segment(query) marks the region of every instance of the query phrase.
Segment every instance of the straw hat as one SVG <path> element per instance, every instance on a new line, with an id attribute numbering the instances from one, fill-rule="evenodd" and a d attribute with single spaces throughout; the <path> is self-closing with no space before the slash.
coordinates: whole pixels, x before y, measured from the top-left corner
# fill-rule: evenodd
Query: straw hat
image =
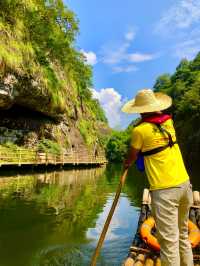
<path id="1" fill-rule="evenodd" d="M 172 105 L 172 98 L 167 95 L 163 93 L 155 93 L 150 89 L 143 89 L 138 92 L 135 98 L 129 101 L 122 107 L 122 111 L 126 113 L 144 113 L 160 111 L 166 109 Z"/>

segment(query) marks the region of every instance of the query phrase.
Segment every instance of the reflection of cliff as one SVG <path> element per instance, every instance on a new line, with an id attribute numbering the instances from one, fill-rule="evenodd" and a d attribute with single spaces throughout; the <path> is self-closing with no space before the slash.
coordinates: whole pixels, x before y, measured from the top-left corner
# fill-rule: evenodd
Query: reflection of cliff
<path id="1" fill-rule="evenodd" d="M 22 197 L 26 199 L 33 200 L 39 203 L 47 204 L 48 207 L 53 207 L 58 214 L 60 209 L 72 207 L 78 196 L 80 196 L 91 187 L 93 190 L 98 189 L 98 181 L 102 185 L 105 180 L 104 188 L 107 191 L 114 192 L 121 173 L 122 172 L 121 165 L 109 165 L 106 169 L 105 176 L 106 174 L 106 182 L 105 179 L 98 180 L 105 170 L 105 167 L 97 168 L 76 170 L 58 171 L 35 174 L 27 176 L 18 175 L 14 177 L 6 177 L 0 178 L 0 198 L 5 198 L 14 195 L 18 197 Z M 129 172 L 123 191 L 130 197 L 132 202 L 134 202 L 136 206 L 140 205 L 142 191 L 145 186 L 148 186 L 147 181 L 144 176 L 133 167 Z M 111 186 L 109 188 L 109 182 Z M 96 196 L 95 191 L 94 194 Z"/>
<path id="2" fill-rule="evenodd" d="M 102 207 L 105 202 L 106 194 L 108 192 L 104 178 L 99 178 L 104 172 L 105 168 L 97 168 L 95 169 L 73 170 L 46 173 L 29 176 L 4 177 L 0 179 L 0 193 L 1 205 L 9 205 L 13 199 L 32 202 L 38 210 L 38 213 L 45 214 L 51 209 L 52 214 L 57 215 L 56 222 L 63 223 L 68 223 L 69 218 L 69 222 L 78 223 L 81 227 L 84 226 L 84 219 L 89 219 L 96 217 L 97 213 Z M 103 188 L 98 184 L 103 184 Z"/>
<path id="3" fill-rule="evenodd" d="M 49 173 L 44 175 L 39 175 L 38 178 L 38 184 L 37 184 L 39 192 L 34 200 L 47 203 L 49 207 L 53 207 L 58 215 L 59 210 L 66 208 L 73 208 L 75 203 L 88 188 L 94 189 L 96 186 L 97 181 L 98 183 L 98 178 L 103 174 L 104 168 L 98 168 L 94 169 L 74 170 Z"/>
<path id="4" fill-rule="evenodd" d="M 6 177 L 0 178 L 0 236 L 1 234 L 0 244 L 2 247 L 2 255 L 0 259 L 0 263 L 6 261 L 5 265 L 14 265 L 13 261 L 8 264 L 8 260 L 13 260 L 8 254 L 12 254 L 16 261 L 20 261 L 21 265 L 33 265 L 28 263 L 32 256 L 39 252 L 44 251 L 48 253 L 49 247 L 64 246 L 69 246 L 87 242 L 86 232 L 89 227 L 94 227 L 98 215 L 101 211 L 106 201 L 107 194 L 113 189 L 108 186 L 104 173 L 105 168 L 98 168 L 96 169 L 89 169 L 77 171 L 73 170 L 48 173 L 43 174 L 28 176 Z M 18 241 L 22 239 L 25 246 L 22 244 L 18 245 Z"/>
<path id="5" fill-rule="evenodd" d="M 145 188 L 149 188 L 149 186 L 145 173 L 143 173 L 137 170 L 135 166 L 134 165 L 129 171 L 128 175 L 124 189 L 124 191 L 130 200 L 134 205 L 135 206 L 139 207 L 141 206 L 141 202 L 143 190 Z"/>
<path id="6" fill-rule="evenodd" d="M 37 176 L 38 182 L 51 184 L 63 186 L 66 185 L 83 185 L 85 182 L 90 181 L 95 179 L 101 175 L 105 169 L 106 168 L 102 167 L 100 168 L 96 168 L 84 169 L 78 170 L 80 169 L 76 169 L 64 171 L 50 172 L 52 173 L 37 174 Z"/>
<path id="7" fill-rule="evenodd" d="M 98 179 L 103 173 L 105 167 L 100 167 L 102 168 L 97 168 L 77 170 L 73 170 L 52 172 L 48 172 L 40 174 L 34 174 L 27 176 L 19 175 L 12 177 L 4 177 L 0 178 L 0 197 L 5 199 L 9 197 L 14 195 L 19 197 L 44 203 L 51 207 L 60 208 L 56 204 L 64 205 L 67 206 L 67 202 L 71 203 L 70 199 L 77 196 L 86 185 L 94 186 Z"/>
<path id="8" fill-rule="evenodd" d="M 126 181 L 122 190 L 122 192 L 126 194 L 130 201 L 134 206 L 138 207 L 141 205 L 141 201 L 143 190 L 146 186 L 148 189 L 149 185 L 147 179 L 145 176 L 145 174 L 141 172 L 136 169 L 135 165 L 134 165 L 129 169 L 128 173 L 128 177 L 127 175 Z M 122 164 L 109 164 L 111 165 L 107 165 L 106 174 L 108 178 L 109 182 L 113 182 L 113 179 L 115 179 L 115 183 L 118 183 L 119 178 L 123 171 Z"/>
<path id="9" fill-rule="evenodd" d="M 96 228 L 96 222 L 109 198 L 110 200 L 116 189 L 122 169 L 111 166 L 106 169 L 102 168 L 78 170 L 72 170 L 22 176 L 10 177 L 4 177 L 0 178 L 0 244 L 1 248 L 0 265 L 17 266 L 28 265 L 58 265 L 53 262 L 54 258 L 62 261 L 59 265 L 63 265 L 62 260 L 66 260 L 66 253 L 70 252 L 71 248 L 80 246 L 88 241 L 87 233 L 89 228 Z M 135 204 L 138 191 L 142 185 L 143 180 L 138 180 L 135 174 L 128 177 L 124 190 Z M 64 264 L 67 265 L 78 265 L 76 264 Z M 33 264 L 33 260 L 38 262 Z"/>

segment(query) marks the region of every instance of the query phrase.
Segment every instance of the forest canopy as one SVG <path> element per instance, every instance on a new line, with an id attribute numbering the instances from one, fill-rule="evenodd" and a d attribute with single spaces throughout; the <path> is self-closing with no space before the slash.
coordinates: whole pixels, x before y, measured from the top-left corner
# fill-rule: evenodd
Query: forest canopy
<path id="1" fill-rule="evenodd" d="M 167 74 L 162 75 L 159 77 L 157 79 L 154 86 L 155 91 L 161 91 L 169 95 L 173 98 L 173 106 L 170 111 L 172 112 L 177 132 L 178 141 L 182 148 L 183 153 L 186 160 L 191 164 L 196 161 L 199 157 L 200 147 L 200 53 L 198 53 L 194 60 L 189 61 L 184 58 L 177 67 L 175 73 L 171 75 Z"/>

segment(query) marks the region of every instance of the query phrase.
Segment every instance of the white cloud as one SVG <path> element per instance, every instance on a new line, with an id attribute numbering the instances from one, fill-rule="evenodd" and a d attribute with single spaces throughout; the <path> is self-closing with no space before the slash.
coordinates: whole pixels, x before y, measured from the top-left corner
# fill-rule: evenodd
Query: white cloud
<path id="1" fill-rule="evenodd" d="M 104 46 L 102 50 L 102 62 L 109 65 L 112 65 L 113 72 L 119 73 L 126 72 L 124 73 L 132 72 L 138 70 L 138 68 L 134 65 L 129 65 L 132 63 L 138 63 L 155 59 L 159 55 L 157 54 L 146 53 L 136 52 L 130 52 L 131 44 L 135 37 L 137 31 L 131 30 L 124 35 L 124 41 L 120 43 L 108 46 Z M 123 67 L 121 66 L 123 63 Z"/>
<path id="2" fill-rule="evenodd" d="M 200 36 L 199 38 L 192 40 L 186 40 L 177 44 L 175 47 L 175 50 L 174 55 L 179 58 L 181 59 L 183 58 L 187 58 L 189 60 L 193 59 L 197 54 L 200 50 Z"/>
<path id="3" fill-rule="evenodd" d="M 155 54 L 151 54 L 139 53 L 129 53 L 131 54 L 127 54 L 128 60 L 131 62 L 137 63 L 146 61 L 153 60 L 156 56 Z"/>
<path id="4" fill-rule="evenodd" d="M 130 65 L 126 66 L 114 66 L 112 69 L 114 73 L 125 73 L 134 72 L 138 70 L 139 69 L 135 66 L 133 65 Z"/>
<path id="5" fill-rule="evenodd" d="M 168 46 L 169 50 L 174 57 L 182 58 L 193 59 L 200 50 L 200 32 L 199 28 L 200 18 L 200 0 L 180 0 L 178 1 L 174 1 L 173 5 L 169 9 L 165 11 L 160 20 L 155 27 L 155 31 L 165 38 L 170 39 L 170 42 L 175 42 L 175 44 Z"/>
<path id="6" fill-rule="evenodd" d="M 125 35 L 125 39 L 128 41 L 133 41 L 136 35 L 136 31 L 132 30 L 128 31 Z"/>
<path id="7" fill-rule="evenodd" d="M 118 46 L 104 47 L 102 51 L 103 59 L 102 58 L 103 63 L 107 64 L 111 64 L 112 65 L 117 64 L 121 62 L 126 59 L 126 52 L 130 45 L 130 43 L 128 42 L 124 42 Z"/>
<path id="8" fill-rule="evenodd" d="M 158 54 L 144 53 L 138 53 L 140 52 L 134 53 L 130 53 L 127 51 L 129 47 L 130 46 L 126 43 L 124 43 L 121 47 L 116 50 L 114 49 L 108 50 L 104 50 L 105 54 L 104 52 L 103 62 L 106 64 L 115 65 L 115 64 L 126 63 L 138 63 L 152 60 L 158 57 Z"/>
<path id="9" fill-rule="evenodd" d="M 177 29 L 186 29 L 193 25 L 194 24 L 200 21 L 200 0 L 180 0 L 178 1 L 174 1 L 174 3 L 172 7 L 164 13 L 156 27 L 156 30 L 164 34 L 166 34 L 166 32 L 170 33 Z"/>
<path id="10" fill-rule="evenodd" d="M 177 43 L 173 48 L 173 55 L 181 59 L 182 58 L 186 58 L 190 60 L 193 59 L 200 50 L 200 29 L 198 28 L 194 28 L 196 29 L 190 30 L 190 32 L 186 36 L 177 42 Z"/>
<path id="11" fill-rule="evenodd" d="M 95 53 L 91 51 L 85 52 L 87 51 L 82 50 L 81 51 L 85 57 L 88 64 L 93 65 L 95 65 L 97 62 L 97 57 Z"/>
<path id="12" fill-rule="evenodd" d="M 120 125 L 121 121 L 121 108 L 123 104 L 122 96 L 113 88 L 104 88 L 99 91 L 92 89 L 93 98 L 94 98 L 98 99 L 101 105 L 105 112 L 107 119 L 108 117 L 109 124 L 111 127 L 115 127 Z"/>

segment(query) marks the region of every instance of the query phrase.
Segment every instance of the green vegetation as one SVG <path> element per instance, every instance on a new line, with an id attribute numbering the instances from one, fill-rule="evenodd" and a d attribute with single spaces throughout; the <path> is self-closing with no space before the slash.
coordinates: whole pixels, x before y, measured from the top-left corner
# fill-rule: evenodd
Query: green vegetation
<path id="1" fill-rule="evenodd" d="M 60 155 L 62 153 L 62 149 L 60 145 L 57 143 L 48 139 L 44 139 L 40 140 L 40 141 L 38 145 L 38 149 L 41 153 L 42 152 L 53 154 Z"/>
<path id="2" fill-rule="evenodd" d="M 176 69 L 175 73 L 171 75 L 167 74 L 161 75 L 157 80 L 154 86 L 155 91 L 161 91 L 166 93 L 173 98 L 173 106 L 170 111 L 172 112 L 175 123 L 176 128 L 179 142 L 182 148 L 184 155 L 185 159 L 190 163 L 197 161 L 199 157 L 200 147 L 200 52 L 194 60 L 190 61 L 186 60 L 187 59 L 182 60 Z"/>
<path id="3" fill-rule="evenodd" d="M 30 149 L 26 148 L 26 149 L 19 147 L 21 146 L 15 145 L 15 144 L 11 142 L 8 142 L 0 146 L 0 155 L 1 153 L 0 163 L 3 162 L 5 163 L 5 161 L 8 163 L 13 162 L 17 163 L 19 162 L 21 157 L 25 158 L 26 161 L 34 161 L 35 157 L 35 151 L 32 149 Z"/>
<path id="4" fill-rule="evenodd" d="M 98 100 L 92 98 L 92 94 L 90 89 L 92 86 L 92 68 L 87 63 L 83 53 L 78 50 L 75 45 L 76 37 L 79 32 L 78 20 L 76 16 L 68 7 L 64 5 L 63 0 L 6 0 L 0 2 L 0 30 L 1 34 L 0 43 L 0 86 L 5 86 L 9 83 L 8 88 L 12 87 L 12 94 L 15 104 L 24 106 L 32 110 L 33 109 L 60 121 L 64 118 L 73 120 L 71 124 L 76 123 L 87 145 L 91 146 L 99 136 L 99 130 L 97 124 L 100 122 L 107 124 L 107 120 Z M 40 149 L 58 154 L 60 149 L 57 145 L 49 140 L 42 139 L 39 144 Z"/>
<path id="5" fill-rule="evenodd" d="M 124 131 L 114 131 L 112 135 L 108 141 L 106 148 L 106 155 L 109 161 L 116 162 L 122 162 L 124 159 L 128 151 L 130 145 L 131 131 L 132 127 L 131 125 Z"/>
<path id="6" fill-rule="evenodd" d="M 66 80 L 60 78 L 61 68 L 65 69 L 65 75 L 67 75 L 68 71 L 72 71 L 74 77 L 78 69 L 75 69 L 76 63 L 80 61 L 80 65 L 84 68 L 88 68 L 84 63 L 82 56 L 72 46 L 75 36 L 78 31 L 78 25 L 74 14 L 63 5 L 62 1 L 48 1 L 30 0 L 26 1 L 16 0 L 12 1 L 6 0 L 0 3 L 0 28 L 1 32 L 0 53 L 0 60 L 4 70 L 0 73 L 3 77 L 7 72 L 11 72 L 25 81 L 27 79 L 35 81 L 38 87 L 42 87 L 43 90 L 47 90 L 51 98 L 51 108 L 57 108 L 60 112 L 64 107 L 63 103 L 64 91 L 66 84 Z M 68 63 L 73 60 L 72 66 L 67 70 Z"/>
<path id="7" fill-rule="evenodd" d="M 82 118 L 79 122 L 79 123 L 78 127 L 83 138 L 88 146 L 91 146 L 94 142 L 95 144 L 96 137 L 97 139 L 96 132 L 91 126 L 91 121 L 83 119 Z"/>
<path id="8" fill-rule="evenodd" d="M 15 151 L 19 150 L 20 147 L 17 145 L 11 142 L 6 142 L 5 144 L 1 145 L 0 144 L 1 149 L 5 149 L 6 151 L 6 149 L 11 150 L 14 152 L 17 152 Z"/>
<path id="9" fill-rule="evenodd" d="M 99 121 L 101 121 L 107 123 L 108 123 L 108 121 L 105 115 L 105 114 L 104 110 L 100 107 L 100 104 L 98 100 L 96 99 L 92 99 L 92 97 L 88 103 L 88 107 L 93 114 L 94 118 L 95 118 Z"/>
<path id="10" fill-rule="evenodd" d="M 0 29 L 1 33 L 0 48 L 0 63 L 1 67 L 0 76 L 2 79 L 8 72 L 14 73 L 16 77 L 25 83 L 27 80 L 39 88 L 44 92 L 47 91 L 50 98 L 50 108 L 54 108 L 58 112 L 66 111 L 66 91 L 71 89 L 76 91 L 79 101 L 88 101 L 92 111 L 97 115 L 97 119 L 106 121 L 105 116 L 99 106 L 98 102 L 93 100 L 91 96 L 90 88 L 92 84 L 92 71 L 91 66 L 87 65 L 83 54 L 75 49 L 74 42 L 77 34 L 79 30 L 78 25 L 78 21 L 74 13 L 65 6 L 62 0 L 12 0 L 14 1 L 6 0 L 0 2 Z"/>

